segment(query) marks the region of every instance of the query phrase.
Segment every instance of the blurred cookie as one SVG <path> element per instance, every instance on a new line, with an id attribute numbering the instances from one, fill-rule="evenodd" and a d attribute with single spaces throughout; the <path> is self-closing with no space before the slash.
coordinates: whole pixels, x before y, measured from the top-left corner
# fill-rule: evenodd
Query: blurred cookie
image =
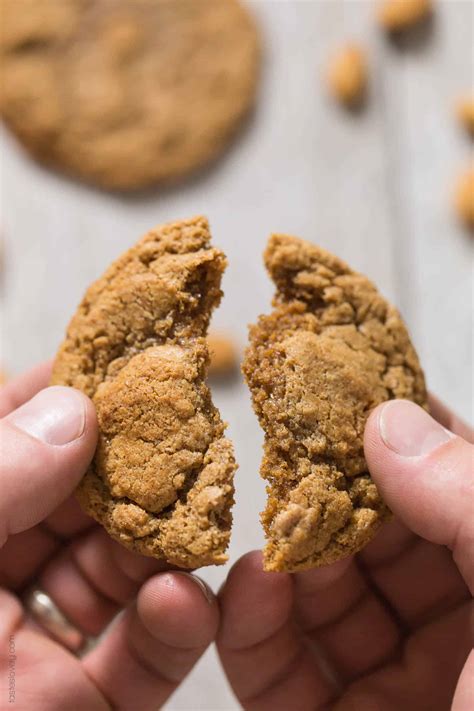
<path id="1" fill-rule="evenodd" d="M 340 50 L 331 60 L 326 77 L 329 90 L 333 97 L 339 102 L 349 107 L 355 107 L 361 105 L 366 95 L 368 79 L 368 75 L 366 59 L 364 51 L 356 45 L 351 44 Z"/>
<path id="2" fill-rule="evenodd" d="M 474 166 L 459 177 L 455 189 L 454 201 L 455 207 L 459 219 L 469 230 L 474 230 Z"/>
<path id="3" fill-rule="evenodd" d="M 272 235 L 265 254 L 266 267 L 277 287 L 273 311 L 252 327 L 243 369 L 251 391 L 254 407 L 265 433 L 265 442 L 261 473 L 267 481 L 268 502 L 262 517 L 267 543 L 264 553 L 264 569 L 272 571 L 295 571 L 328 564 L 357 552 L 371 540 L 382 523 L 390 515 L 368 471 L 363 448 L 364 427 L 371 410 L 381 402 L 394 398 L 407 398 L 427 407 L 427 397 L 423 373 L 405 326 L 397 310 L 386 301 L 366 277 L 355 272 L 341 260 L 315 245 L 286 235 Z"/>
<path id="4" fill-rule="evenodd" d="M 207 343 L 210 357 L 209 376 L 218 379 L 231 377 L 237 372 L 238 358 L 237 347 L 232 337 L 222 332 L 212 331 L 207 335 Z"/>
<path id="5" fill-rule="evenodd" d="M 142 188 L 157 182 L 174 181 L 213 160 L 226 146 L 254 100 L 259 62 L 258 36 L 249 13 L 235 0 L 104 0 L 92 3 L 86 0 L 2 0 L 2 21 L 0 31 L 0 58 L 2 65 L 0 96 L 0 109 L 5 121 L 32 155 L 44 162 L 106 188 L 122 190 Z"/>
<path id="6" fill-rule="evenodd" d="M 398 33 L 411 28 L 428 19 L 432 11 L 432 0 L 382 0 L 377 7 L 377 17 L 380 25 L 387 31 L 391 33 Z"/>
<path id="7" fill-rule="evenodd" d="M 467 96 L 457 102 L 456 112 L 458 119 L 463 128 L 474 138 L 474 97 L 469 97 Z"/>
<path id="8" fill-rule="evenodd" d="M 205 384 L 208 356 L 205 335 L 212 311 L 221 298 L 220 282 L 226 263 L 223 253 L 210 245 L 209 225 L 203 217 L 156 227 L 109 267 L 103 276 L 89 287 L 68 328 L 67 335 L 55 359 L 51 383 L 76 387 L 92 398 L 96 408 L 100 435 L 95 456 L 76 492 L 83 509 L 105 527 L 111 536 L 128 548 L 184 568 L 225 563 L 232 519 L 234 459 L 232 444 L 224 436 L 225 426 Z"/>

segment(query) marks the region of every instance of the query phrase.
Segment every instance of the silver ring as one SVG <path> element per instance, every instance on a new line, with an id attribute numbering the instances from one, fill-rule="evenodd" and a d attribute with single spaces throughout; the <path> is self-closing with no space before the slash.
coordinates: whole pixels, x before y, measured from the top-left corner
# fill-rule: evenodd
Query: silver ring
<path id="1" fill-rule="evenodd" d="M 23 600 L 25 607 L 32 617 L 34 621 L 38 624 L 54 638 L 64 646 L 76 653 L 82 653 L 90 647 L 90 640 L 76 627 L 70 622 L 47 593 L 36 587 L 32 587 L 26 594 Z"/>

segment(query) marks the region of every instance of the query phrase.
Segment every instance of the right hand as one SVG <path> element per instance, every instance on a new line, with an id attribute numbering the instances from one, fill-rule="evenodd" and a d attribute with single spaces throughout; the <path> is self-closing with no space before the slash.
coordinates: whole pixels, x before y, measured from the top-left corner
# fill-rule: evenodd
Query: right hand
<path id="1" fill-rule="evenodd" d="M 474 710 L 474 652 L 467 658 L 473 642 L 469 615 L 474 584 L 473 446 L 465 441 L 473 435 L 438 403 L 433 403 L 432 412 L 455 436 L 413 403 L 393 400 L 378 407 L 368 420 L 365 435 L 365 453 L 371 474 L 397 519 L 383 528 L 377 538 L 358 555 L 327 567 L 294 574 L 263 573 L 260 552 L 249 553 L 235 564 L 220 595 L 222 618 L 218 639 L 220 657 L 234 692 L 245 709 L 256 711 L 312 711 L 329 708 L 341 711 L 448 711 L 453 700 L 453 711 Z"/>

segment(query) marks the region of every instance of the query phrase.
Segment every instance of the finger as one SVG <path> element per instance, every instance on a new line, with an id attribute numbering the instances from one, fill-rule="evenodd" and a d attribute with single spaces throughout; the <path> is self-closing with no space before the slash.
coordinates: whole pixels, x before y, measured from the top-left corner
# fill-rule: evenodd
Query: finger
<path id="1" fill-rule="evenodd" d="M 29 400 L 40 390 L 48 386 L 50 378 L 52 365 L 52 361 L 47 361 L 36 366 L 30 370 L 8 382 L 0 388 L 0 417 L 3 417 Z"/>
<path id="2" fill-rule="evenodd" d="M 401 634 L 396 622 L 385 605 L 373 591 L 352 558 L 328 567 L 299 573 L 294 576 L 295 585 L 296 611 L 301 627 L 310 640 L 314 641 L 335 672 L 337 682 L 346 683 L 388 661 L 395 653 L 401 641 Z M 368 628 L 371 633 L 367 635 Z"/>
<path id="3" fill-rule="evenodd" d="M 95 521 L 83 511 L 74 495 L 67 499 L 47 517 L 42 521 L 42 526 L 53 536 L 62 541 L 67 541 L 76 536 L 97 525 Z"/>
<path id="4" fill-rule="evenodd" d="M 23 610 L 16 596 L 0 590 L 0 608 L 3 612 L 0 616 L 0 664 L 6 680 L 9 662 L 14 664 L 13 670 L 14 692 L 9 698 L 11 707 L 43 709 L 63 709 L 95 711 L 110 711 L 110 707 L 85 672 L 78 660 L 63 647 L 44 634 L 39 634 L 33 629 L 25 618 Z M 6 702 L 0 708 L 7 709 Z M 5 698 L 8 698 L 5 685 Z"/>
<path id="5" fill-rule="evenodd" d="M 467 597 L 467 588 L 455 565 L 449 552 L 445 547 L 433 544 L 417 536 L 397 519 L 384 525 L 375 539 L 363 550 L 357 556 L 358 563 L 403 625 L 409 628 L 417 627 L 435 618 Z"/>
<path id="6" fill-rule="evenodd" d="M 443 546 L 431 543 L 419 537 L 413 537 L 397 554 L 377 560 L 373 550 L 361 552 L 358 557 L 371 581 L 384 597 L 393 610 L 404 627 L 408 629 L 416 628 L 438 617 L 467 599 L 469 593 L 466 585 L 456 566 L 448 549 Z"/>
<path id="7" fill-rule="evenodd" d="M 463 668 L 457 684 L 452 706 L 452 711 L 472 711 L 472 709 L 474 698 L 474 651 L 471 651 Z"/>
<path id="8" fill-rule="evenodd" d="M 95 449 L 97 437 L 97 427 L 95 411 L 89 399 L 78 391 L 69 388 L 53 387 L 41 391 L 32 399 L 0 421 L 0 445 L 2 453 L 0 460 L 0 546 L 4 543 L 9 535 L 18 533 L 32 527 L 47 516 L 70 495 L 88 466 Z"/>
<path id="9" fill-rule="evenodd" d="M 187 674 L 214 638 L 218 624 L 218 607 L 215 599 L 200 581 L 188 573 L 161 573 L 147 581 L 140 591 L 136 602 L 119 618 L 96 648 L 84 658 L 83 663 L 85 669 L 114 709 L 122 710 L 137 709 L 141 711 L 155 710 L 161 706 Z"/>
<path id="10" fill-rule="evenodd" d="M 389 709 L 395 711 L 402 709 L 434 711 L 443 711 L 450 709 L 457 680 L 459 676 L 469 650 L 472 645 L 467 603 L 420 629 L 409 637 L 398 659 L 392 663 L 384 666 L 378 671 L 357 681 L 349 688 L 348 695 L 343 697 L 340 703 L 335 705 L 335 711 L 347 711 L 354 709 Z M 457 709 L 457 711 L 470 711 L 472 703 L 464 708 Z"/>
<path id="11" fill-rule="evenodd" d="M 365 432 L 365 453 L 370 471 L 386 502 L 398 517 L 414 532 L 432 542 L 448 546 L 453 552 L 454 558 L 467 584 L 474 590 L 474 577 L 470 553 L 474 542 L 474 520 L 472 516 L 472 500 L 473 486 L 472 469 L 473 447 L 463 439 L 452 434 L 415 404 L 400 400 L 394 400 L 380 406 L 370 415 Z"/>
<path id="12" fill-rule="evenodd" d="M 429 403 L 431 415 L 439 422 L 454 433 L 462 437 L 468 442 L 473 443 L 474 439 L 474 434 L 473 429 L 453 413 L 435 396 L 430 394 L 429 399 Z"/>
<path id="13" fill-rule="evenodd" d="M 40 526 L 36 526 L 30 529 L 9 537 L 6 543 L 0 550 L 0 586 L 16 592 L 20 591 L 34 578 L 35 574 L 55 552 L 59 547 L 59 542 Z"/>
<path id="14" fill-rule="evenodd" d="M 75 497 L 71 496 L 40 524 L 18 534 L 10 536 L 8 540 L 0 550 L 0 584 L 11 590 L 20 591 L 36 577 L 47 561 L 69 540 L 80 535 L 93 527 L 97 527 L 95 521 L 88 516 L 81 510 Z"/>
<path id="15" fill-rule="evenodd" d="M 231 570 L 226 583 L 219 596 L 221 605 L 221 623 L 217 639 L 219 655 L 231 685 L 244 709 L 278 709 L 313 710 L 323 706 L 333 697 L 333 688 L 317 665 L 291 618 L 293 602 L 293 584 L 290 575 L 263 572 L 261 553 L 254 552 L 243 557 Z"/>
<path id="16" fill-rule="evenodd" d="M 75 540 L 68 546 L 59 550 L 51 559 L 40 573 L 38 583 L 72 623 L 87 635 L 98 635 L 121 609 L 136 595 L 142 583 L 151 575 L 168 567 L 163 561 L 139 555 L 127 550 L 110 538 L 102 528 L 96 527 L 89 532 Z"/>

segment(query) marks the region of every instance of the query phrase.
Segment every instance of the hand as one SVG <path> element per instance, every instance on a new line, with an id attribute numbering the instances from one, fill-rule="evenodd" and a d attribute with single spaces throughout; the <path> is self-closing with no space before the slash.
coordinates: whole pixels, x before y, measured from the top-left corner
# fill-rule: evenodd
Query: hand
<path id="1" fill-rule="evenodd" d="M 246 554 L 231 571 L 220 596 L 222 616 L 218 639 L 219 653 L 230 682 L 244 708 L 254 711 L 300 711 L 330 708 L 339 711 L 448 711 L 454 695 L 453 711 L 470 711 L 473 707 L 474 653 L 465 662 L 472 644 L 469 623 L 469 590 L 474 584 L 473 560 L 474 528 L 472 488 L 473 447 L 467 443 L 467 428 L 452 418 L 438 402 L 431 409 L 436 418 L 459 435 L 455 437 L 413 403 L 394 401 L 379 406 L 370 416 L 365 433 L 365 452 L 370 471 L 397 519 L 386 526 L 369 546 L 356 556 L 331 566 L 291 575 L 262 572 L 260 553 Z"/>
<path id="2" fill-rule="evenodd" d="M 167 699 L 213 639 L 218 625 L 218 608 L 214 598 L 201 581 L 186 573 L 167 571 L 162 562 L 131 553 L 109 538 L 105 531 L 82 512 L 71 494 L 93 456 L 98 433 L 93 404 L 75 389 L 56 387 L 39 390 L 47 385 L 50 369 L 46 364 L 2 388 L 0 394 L 0 542 L 0 620 L 0 708 L 6 708 L 14 696 L 16 709 L 91 711 L 110 709 L 155 709 Z M 123 607 L 124 612 L 89 653 L 79 659 L 36 626 L 22 606 L 22 593 L 33 583 L 46 592 L 73 625 L 87 635 L 98 636 Z"/>

